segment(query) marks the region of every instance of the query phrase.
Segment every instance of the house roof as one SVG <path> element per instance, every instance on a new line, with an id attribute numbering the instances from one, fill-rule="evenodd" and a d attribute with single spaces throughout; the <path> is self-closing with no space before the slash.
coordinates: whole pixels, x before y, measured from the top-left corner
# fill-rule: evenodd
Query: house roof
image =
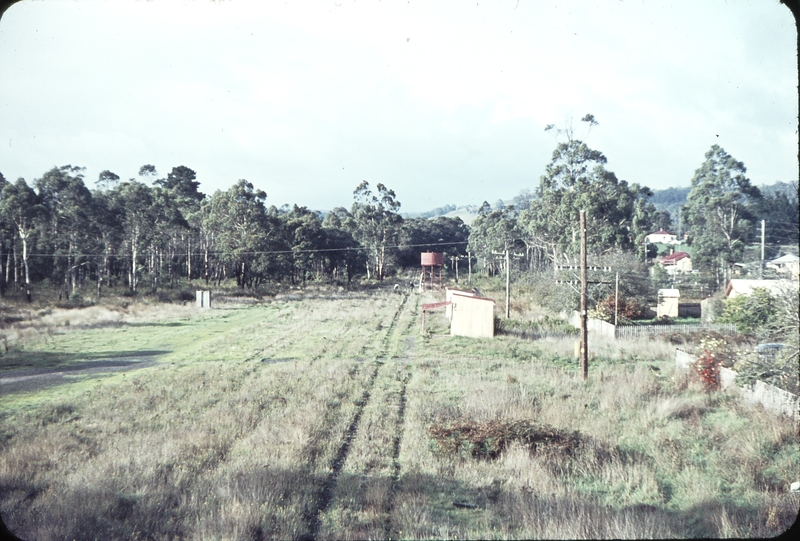
<path id="1" fill-rule="evenodd" d="M 750 295 L 754 289 L 759 288 L 767 289 L 771 293 L 775 294 L 780 293 L 788 289 L 797 289 L 798 285 L 796 281 L 783 279 L 777 280 L 761 280 L 739 279 L 731 279 L 726 288 L 726 296 Z"/>
<path id="2" fill-rule="evenodd" d="M 662 230 L 657 231 L 652 233 L 649 234 L 651 235 L 669 235 L 674 236 L 674 234 L 668 232 L 662 229 Z"/>
<path id="3" fill-rule="evenodd" d="M 658 297 L 671 298 L 679 298 L 680 294 L 679 289 L 658 289 Z"/>
<path id="4" fill-rule="evenodd" d="M 771 261 L 768 263 L 775 264 L 779 264 L 795 262 L 800 261 L 800 257 L 793 254 L 787 254 Z"/>
<path id="5" fill-rule="evenodd" d="M 660 263 L 674 263 L 685 258 L 690 258 L 690 256 L 687 252 L 679 251 L 672 254 L 663 257 Z"/>

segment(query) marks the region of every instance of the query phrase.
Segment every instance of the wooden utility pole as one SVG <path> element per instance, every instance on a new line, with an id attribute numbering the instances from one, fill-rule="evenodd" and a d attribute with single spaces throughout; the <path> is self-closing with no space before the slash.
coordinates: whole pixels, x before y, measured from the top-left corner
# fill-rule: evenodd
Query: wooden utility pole
<path id="1" fill-rule="evenodd" d="M 619 288 L 618 290 L 619 282 L 619 272 L 617 272 L 615 279 L 615 306 L 614 321 L 614 325 L 617 326 L 618 322 L 618 298 L 619 292 L 618 294 Z"/>
<path id="2" fill-rule="evenodd" d="M 764 269 L 765 263 L 765 220 L 761 220 L 761 259 L 760 272 L 760 276 L 763 280 Z"/>
<path id="3" fill-rule="evenodd" d="M 471 286 L 471 252 L 468 252 L 468 263 L 469 271 L 468 278 L 468 282 Z"/>
<path id="4" fill-rule="evenodd" d="M 505 315 L 506 319 L 510 318 L 510 268 L 509 261 L 510 263 L 509 255 L 509 251 L 507 248 L 505 251 L 506 279 L 506 313 Z"/>
<path id="5" fill-rule="evenodd" d="M 587 297 L 587 268 L 586 225 L 585 210 L 580 210 L 580 231 L 581 235 L 580 239 L 581 245 L 580 251 L 581 263 L 581 297 L 580 308 L 581 358 L 580 362 L 583 378 L 587 380 L 588 374 L 588 364 L 587 309 L 586 303 Z"/>

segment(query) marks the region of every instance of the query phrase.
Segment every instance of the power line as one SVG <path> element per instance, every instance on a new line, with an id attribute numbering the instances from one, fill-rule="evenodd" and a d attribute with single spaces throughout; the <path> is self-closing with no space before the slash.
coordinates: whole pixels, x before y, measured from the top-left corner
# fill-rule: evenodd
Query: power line
<path id="1" fill-rule="evenodd" d="M 360 251 L 369 250 L 369 248 L 361 247 L 344 247 L 339 248 L 302 249 L 296 250 L 291 249 L 285 250 L 249 251 L 231 251 L 227 252 L 219 250 L 213 250 L 198 252 L 192 252 L 188 255 L 195 256 L 204 256 L 206 253 L 210 255 L 227 254 L 234 252 L 238 255 L 262 255 L 285 254 L 314 253 L 340 252 L 343 251 Z M 457 241 L 455 242 L 430 243 L 389 245 L 384 248 L 406 248 L 436 246 L 448 246 L 469 244 L 467 241 Z M 58 254 L 42 254 L 28 253 L 27 257 L 103 257 L 107 254 L 101 252 L 97 253 L 88 253 L 70 254 L 66 253 Z M 148 256 L 151 252 L 145 250 L 140 254 L 143 256 Z M 179 255 L 186 255 L 186 252 L 180 251 L 175 252 Z"/>

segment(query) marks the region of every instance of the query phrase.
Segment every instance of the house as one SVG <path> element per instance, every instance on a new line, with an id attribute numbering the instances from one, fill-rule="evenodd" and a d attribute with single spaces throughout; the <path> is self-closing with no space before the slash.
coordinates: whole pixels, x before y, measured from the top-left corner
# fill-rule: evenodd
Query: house
<path id="1" fill-rule="evenodd" d="M 678 244 L 677 236 L 668 232 L 664 230 L 660 230 L 653 233 L 648 234 L 645 240 L 649 243 L 672 244 Z"/>
<path id="2" fill-rule="evenodd" d="M 751 295 L 754 289 L 759 288 L 765 289 L 773 295 L 778 295 L 784 292 L 798 289 L 798 282 L 793 280 L 779 279 L 781 280 L 759 280 L 737 279 L 731 279 L 726 288 L 726 297 L 733 298 L 744 295 Z"/>
<path id="3" fill-rule="evenodd" d="M 691 256 L 687 253 L 682 251 L 678 251 L 662 258 L 659 262 L 669 274 L 682 273 L 688 273 L 692 271 Z"/>
<path id="4" fill-rule="evenodd" d="M 800 277 L 800 258 L 793 254 L 788 254 L 768 262 L 765 267 L 774 269 L 776 273 L 783 274 L 787 274 L 791 276 L 791 279 L 796 280 Z"/>

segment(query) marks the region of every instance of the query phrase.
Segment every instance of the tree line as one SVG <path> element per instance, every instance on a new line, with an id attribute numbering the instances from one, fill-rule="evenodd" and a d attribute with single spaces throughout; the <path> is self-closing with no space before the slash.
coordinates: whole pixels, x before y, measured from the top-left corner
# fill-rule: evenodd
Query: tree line
<path id="1" fill-rule="evenodd" d="M 469 249 L 478 256 L 490 274 L 502 270 L 503 259 L 492 257 L 506 249 L 523 255 L 518 261 L 532 270 L 551 269 L 554 264 L 576 264 L 580 241 L 579 211 L 587 211 L 587 251 L 598 256 L 620 251 L 636 254 L 644 261 L 657 255 L 657 246 L 646 243 L 646 236 L 653 231 L 673 228 L 672 218 L 667 210 L 657 210 L 652 200 L 653 192 L 645 186 L 621 180 L 607 168 L 607 157 L 601 152 L 593 149 L 577 136 L 577 130 L 570 125 L 560 129 L 550 125 L 545 128 L 557 135 L 557 145 L 535 191 L 524 190 L 514 198 L 513 205 L 490 205 L 484 202 L 471 226 Z M 789 193 L 785 190 L 764 194 L 747 177 L 744 163 L 736 160 L 717 144 L 705 154 L 705 159 L 695 172 L 681 206 L 682 228 L 688 233 L 687 245 L 691 247 L 694 268 L 699 268 L 710 281 L 721 287 L 733 274 L 734 263 L 741 262 L 746 246 L 759 242 L 761 219 L 767 222 L 765 241 L 774 248 L 798 244 L 798 185 L 795 180 Z M 586 136 L 599 123 L 590 113 L 582 119 Z"/>
<path id="2" fill-rule="evenodd" d="M 52 168 L 30 185 L 22 178 L 12 183 L 0 175 L 0 290 L 4 295 L 11 283 L 23 288 L 30 301 L 33 283 L 49 281 L 61 299 L 92 282 L 100 295 L 103 287 L 124 284 L 134 293 L 145 287 L 152 292 L 179 279 L 202 280 L 211 285 L 230 279 L 243 288 L 254 289 L 268 280 L 296 283 L 311 279 L 346 280 L 362 275 L 382 281 L 389 268 L 419 266 L 419 251 L 446 251 L 457 255 L 465 251 L 469 230 L 459 218 L 405 219 L 398 214 L 400 203 L 392 190 L 378 183 L 374 192 L 366 180 L 356 188 L 351 208 L 338 207 L 325 214 L 300 206 L 267 206 L 267 194 L 244 179 L 209 196 L 201 192 L 195 171 L 185 166 L 174 167 L 166 177 L 160 179 L 154 165 L 141 166 L 138 179 L 123 181 L 109 170 L 101 172 L 92 191 L 84 183 L 83 168 L 70 165 Z"/>
<path id="3" fill-rule="evenodd" d="M 598 123 L 591 113 L 582 118 L 583 138 L 572 125 L 545 128 L 556 137 L 556 147 L 535 191 L 523 190 L 509 206 L 484 203 L 469 228 L 458 218 L 404 218 L 399 212 L 401 205 L 394 191 L 379 182 L 374 188 L 365 180 L 354 189 L 351 208 L 337 207 L 324 214 L 299 205 L 267 206 L 267 194 L 244 179 L 209 196 L 201 192 L 195 171 L 183 165 L 174 168 L 162 179 L 152 164 L 141 166 L 138 179 L 123 180 L 110 170 L 101 172 L 92 191 L 84 183 L 83 168 L 70 165 L 52 168 L 30 185 L 23 178 L 11 183 L 0 174 L 0 293 L 5 294 L 10 283 L 23 288 L 30 300 L 32 283 L 48 281 L 62 299 L 87 283 L 94 283 L 99 296 L 103 287 L 123 283 L 134 293 L 144 286 L 153 291 L 182 279 L 218 284 L 229 278 L 242 288 L 253 289 L 268 281 L 296 283 L 311 279 L 349 281 L 358 276 L 380 280 L 398 269 L 419 267 L 421 251 L 444 251 L 447 257 L 468 255 L 489 275 L 502 271 L 505 263 L 497 254 L 510 251 L 518 269 L 544 273 L 557 264 L 574 264 L 579 248 L 578 211 L 586 210 L 589 253 L 600 255 L 620 252 L 653 257 L 655 247 L 644 242 L 647 233 L 671 227 L 669 212 L 656 210 L 649 187 L 617 178 L 603 153 L 588 146 L 583 140 Z M 772 228 L 772 240 L 797 242 L 797 199 L 782 193 L 763 196 L 747 177 L 745 165 L 714 144 L 693 177 L 682 215 L 696 267 L 707 269 L 720 285 L 729 277 L 745 246 L 759 236 L 758 220 L 763 216 L 778 217 L 779 228 Z"/>

